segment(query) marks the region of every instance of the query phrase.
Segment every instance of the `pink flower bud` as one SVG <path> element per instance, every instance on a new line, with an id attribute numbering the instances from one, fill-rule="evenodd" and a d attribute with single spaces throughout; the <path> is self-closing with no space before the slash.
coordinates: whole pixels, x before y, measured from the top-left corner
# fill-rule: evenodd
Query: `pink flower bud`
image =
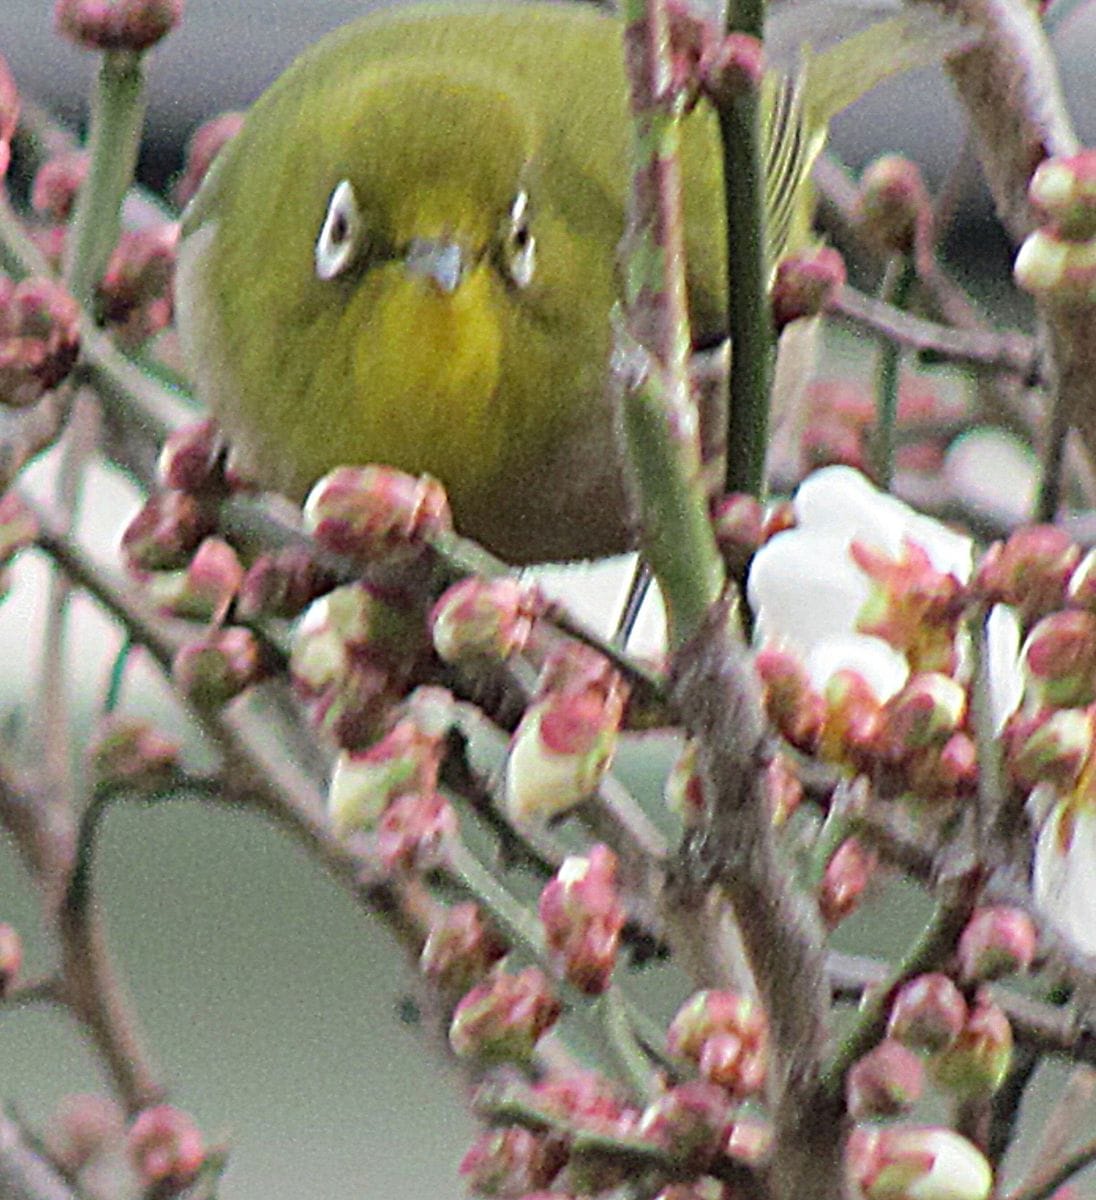
<path id="1" fill-rule="evenodd" d="M 80 307 L 59 283 L 47 278 L 32 278 L 16 283 L 6 276 L 0 276 L 0 404 L 19 409 L 33 404 L 67 377 L 76 362 L 80 346 L 79 327 Z"/>
<path id="2" fill-rule="evenodd" d="M 1066 708 L 1062 709 L 1044 709 L 1030 715 L 1014 714 L 1006 728 L 1006 748 L 1008 767 L 1013 780 L 1019 787 L 1029 790 L 1044 782 L 1061 791 L 1067 791 L 1073 787 L 1091 753 L 1096 736 L 1096 720 L 1091 709 Z"/>
<path id="3" fill-rule="evenodd" d="M 1030 631 L 1022 650 L 1025 669 L 1031 689 L 1045 705 L 1055 707 L 1082 707 L 1096 701 L 1096 615 L 1082 610 L 1065 610 L 1045 616 Z"/>
<path id="4" fill-rule="evenodd" d="M 302 547 L 289 547 L 271 554 L 260 555 L 248 568 L 237 599 L 237 611 L 242 619 L 263 616 L 281 618 L 296 618 L 315 599 L 334 588 L 336 582 L 331 573 L 321 566 L 309 549 Z"/>
<path id="5" fill-rule="evenodd" d="M 538 1041 L 556 1023 L 562 1007 L 539 968 L 530 967 L 514 975 L 499 970 L 471 990 L 458 1004 L 451 1023 L 449 1038 L 453 1051 L 460 1057 L 473 1057 L 490 1062 L 525 1062 L 531 1057 Z"/>
<path id="6" fill-rule="evenodd" d="M 327 806 L 335 830 L 341 837 L 353 831 L 374 829 L 388 806 L 399 796 L 412 794 L 421 797 L 432 797 L 437 790 L 439 769 L 444 748 L 444 734 L 422 726 L 413 716 L 405 716 L 381 739 L 365 750 L 343 751 L 337 759 L 329 788 Z"/>
<path id="7" fill-rule="evenodd" d="M 973 795 L 978 783 L 978 756 L 976 744 L 969 734 L 961 731 L 954 734 L 939 748 L 930 746 L 916 752 L 903 763 L 902 781 L 910 794 L 925 800 L 937 799 L 950 802 Z"/>
<path id="8" fill-rule="evenodd" d="M 163 784 L 177 768 L 180 746 L 174 739 L 166 737 L 143 719 L 111 716 L 103 720 L 91 740 L 88 752 L 94 786 L 125 786 L 154 788 Z"/>
<path id="9" fill-rule="evenodd" d="M 17 930 L 10 924 L 0 922 L 0 999 L 8 996 L 17 984 L 22 967 L 23 953 L 22 940 Z"/>
<path id="10" fill-rule="evenodd" d="M 558 1140 L 539 1136 L 519 1127 L 499 1130 L 488 1130 L 479 1136 L 462 1160 L 459 1169 L 469 1190 L 487 1197 L 498 1197 L 504 1200 L 521 1200 L 534 1190 L 547 1187 L 563 1165 L 566 1157 L 566 1147 Z"/>
<path id="11" fill-rule="evenodd" d="M 967 1019 L 956 1041 L 947 1049 L 939 1053 L 930 1063 L 934 1079 L 942 1087 L 961 1097 L 985 1097 L 993 1094 L 1005 1079 L 1011 1064 L 1013 1038 L 1010 1024 L 1004 1012 L 981 991 L 970 1008 Z"/>
<path id="12" fill-rule="evenodd" d="M 156 1191 L 157 1197 L 168 1197 L 180 1193 L 192 1182 L 204 1163 L 205 1152 L 201 1133 L 187 1113 L 168 1105 L 161 1105 L 143 1110 L 137 1115 L 129 1129 L 127 1141 L 130 1160 L 138 1177 L 139 1186 L 146 1192 Z"/>
<path id="13" fill-rule="evenodd" d="M 141 52 L 156 44 L 180 22 L 184 0 L 56 0 L 54 18 L 56 31 L 82 48 L 101 51 L 115 50 Z"/>
<path id="14" fill-rule="evenodd" d="M 71 150 L 51 157 L 40 167 L 34 178 L 31 196 L 32 207 L 40 215 L 58 223 L 63 223 L 69 219 L 78 193 L 86 178 L 90 162 L 90 155 L 84 151 Z"/>
<path id="15" fill-rule="evenodd" d="M 1037 933 L 1031 917 L 1021 909 L 1008 906 L 993 906 L 977 909 L 961 935 L 958 945 L 958 958 L 961 976 L 966 982 L 987 981 L 1028 970 L 1033 962 L 1037 946 Z"/>
<path id="16" fill-rule="evenodd" d="M 883 252 L 891 254 L 913 255 L 925 245 L 931 232 L 932 206 L 919 169 L 914 162 L 896 155 L 887 155 L 876 160 L 861 174 L 857 210 L 858 222 L 861 232 Z"/>
<path id="17" fill-rule="evenodd" d="M 887 701 L 883 710 L 882 742 L 889 757 L 894 761 L 901 761 L 910 751 L 944 743 L 965 721 L 967 712 L 967 690 L 951 676 L 938 672 L 921 672 L 910 677 L 904 687 Z"/>
<path id="18" fill-rule="evenodd" d="M 618 674 L 600 654 L 577 643 L 568 643 L 552 654 L 544 668 L 535 701 L 527 709 L 512 739 L 506 770 L 506 808 L 510 817 L 520 822 L 545 821 L 570 809 L 594 793 L 611 764 L 624 711 L 626 688 Z"/>
<path id="19" fill-rule="evenodd" d="M 464 902 L 446 909 L 432 925 L 420 957 L 420 967 L 426 977 L 446 993 L 461 995 L 485 977 L 492 966 L 504 957 L 508 948 L 497 932 L 485 922 L 478 906 L 472 902 Z"/>
<path id="20" fill-rule="evenodd" d="M 816 316 L 825 311 L 836 293 L 848 280 L 843 258 L 838 251 L 830 247 L 821 245 L 785 258 L 779 263 L 771 293 L 775 329 L 779 333 L 787 325 L 799 319 Z"/>
<path id="21" fill-rule="evenodd" d="M 524 648 L 532 632 L 534 623 L 545 611 L 545 602 L 538 589 L 509 576 L 488 580 L 470 576 L 447 589 L 435 604 L 429 619 L 435 650 L 445 662 L 453 663 L 482 661 L 501 662 Z"/>
<path id="22" fill-rule="evenodd" d="M 200 639 L 187 643 L 177 653 L 172 665 L 172 678 L 182 693 L 199 706 L 222 707 L 268 674 L 267 660 L 261 644 L 253 632 L 243 627 L 227 627 L 212 631 Z"/>
<path id="23" fill-rule="evenodd" d="M 783 737 L 795 748 L 811 754 L 816 748 L 825 715 L 825 701 L 813 688 L 806 670 L 800 661 L 792 653 L 768 645 L 755 656 L 755 668 L 763 685 L 766 713 Z"/>
<path id="24" fill-rule="evenodd" d="M 441 485 L 429 476 L 414 477 L 388 466 L 339 467 L 326 475 L 313 487 L 304 505 L 305 525 L 321 546 L 335 553 L 359 558 L 376 559 L 417 552 L 429 538 L 453 527 L 447 498 Z"/>
<path id="25" fill-rule="evenodd" d="M 125 1114 L 120 1105 L 110 1097 L 94 1094 L 72 1094 L 62 1097 L 46 1128 L 45 1141 L 50 1154 L 69 1174 L 75 1174 L 100 1155 L 109 1152 L 122 1142 L 125 1135 Z"/>
<path id="26" fill-rule="evenodd" d="M 204 123 L 191 136 L 187 145 L 184 170 L 174 187 L 174 201 L 181 210 L 197 192 L 200 185 L 218 153 L 239 131 L 243 124 L 244 114 L 237 112 L 225 112 Z"/>
<path id="27" fill-rule="evenodd" d="M 208 537 L 199 546 L 185 570 L 154 575 L 149 582 L 150 595 L 159 609 L 172 615 L 193 620 L 219 621 L 224 618 L 244 578 L 244 571 L 234 548 L 219 537 Z"/>
<path id="28" fill-rule="evenodd" d="M 760 88 L 764 69 L 764 55 L 761 40 L 746 34 L 735 33 L 717 38 L 700 63 L 701 89 L 716 105 L 729 103 L 734 97 Z"/>
<path id="29" fill-rule="evenodd" d="M 178 428 L 168 436 L 161 450 L 157 466 L 160 483 L 166 488 L 201 495 L 220 495 L 225 489 L 224 472 L 225 444 L 216 422 L 208 419 Z"/>
<path id="30" fill-rule="evenodd" d="M 100 319 L 112 328 L 117 338 L 127 347 L 137 347 L 171 323 L 173 313 L 172 287 L 179 237 L 179 224 L 166 223 L 149 228 L 123 232 L 96 291 L 96 312 Z"/>
<path id="31" fill-rule="evenodd" d="M 893 1127 L 880 1130 L 856 1129 L 850 1138 L 847 1151 L 853 1178 L 868 1200 L 987 1200 L 993 1181 L 992 1170 L 982 1153 L 962 1136 L 948 1129 L 928 1127 Z"/>
<path id="32" fill-rule="evenodd" d="M 730 570 L 738 575 L 744 573 L 749 560 L 762 543 L 765 514 L 763 507 L 756 497 L 745 493 L 734 493 L 723 496 L 714 504 L 711 519 L 719 550 Z"/>
<path id="33" fill-rule="evenodd" d="M 0 180 L 5 177 L 10 161 L 10 144 L 18 123 L 20 103 L 17 87 L 6 60 L 0 54 Z"/>
<path id="34" fill-rule="evenodd" d="M 912 1049 L 936 1052 L 946 1049 L 955 1043 L 967 1021 L 967 1004 L 952 979 L 942 974 L 931 973 L 918 976 L 902 986 L 892 1001 L 887 1028 L 888 1036 L 896 1039 Z"/>
<path id="35" fill-rule="evenodd" d="M 444 864 L 446 845 L 456 837 L 459 823 L 452 806 L 441 794 L 421 795 L 411 793 L 398 796 L 387 806 L 380 818 L 377 830 L 377 855 L 386 871 L 403 873 L 427 871 Z"/>
<path id="36" fill-rule="evenodd" d="M 169 491 L 153 495 L 129 523 L 122 535 L 121 548 L 128 568 L 138 571 L 158 571 L 184 568 L 201 542 L 214 529 L 211 511 L 193 496 L 183 492 Z"/>
<path id="37" fill-rule="evenodd" d="M 615 961 L 625 915 L 616 887 L 616 856 L 607 846 L 597 844 L 585 856 L 569 856 L 541 893 L 538 908 L 539 917 L 544 927 L 547 946 L 559 970 L 578 989 L 588 994 L 599 994 L 608 986 Z"/>
<path id="38" fill-rule="evenodd" d="M 1022 244 L 1014 262 L 1013 277 L 1018 287 L 1036 297 L 1063 306 L 1089 306 L 1096 302 L 1096 238 L 1082 241 L 1075 241 L 1051 228 L 1039 228 L 1030 233 Z"/>
<path id="39" fill-rule="evenodd" d="M 798 808 L 804 796 L 804 787 L 785 754 L 776 754 L 766 768 L 763 777 L 763 789 L 774 827 L 778 827 L 784 824 Z"/>
<path id="40" fill-rule="evenodd" d="M 651 1103 L 643 1112 L 637 1130 L 639 1135 L 667 1151 L 679 1162 L 699 1171 L 714 1161 L 724 1147 L 732 1125 L 732 1102 L 726 1091 L 717 1085 L 697 1080 L 672 1087 Z"/>
<path id="41" fill-rule="evenodd" d="M 1044 160 L 1035 171 L 1029 183 L 1029 198 L 1062 235 L 1077 240 L 1087 240 L 1096 236 L 1096 151 L 1087 149 L 1070 156 L 1056 156 Z"/>
<path id="42" fill-rule="evenodd" d="M 829 928 L 833 928 L 858 908 L 878 864 L 878 856 L 853 836 L 842 842 L 827 865 L 820 885 L 818 899 L 820 913 Z"/>
<path id="43" fill-rule="evenodd" d="M 846 668 L 835 672 L 827 682 L 824 695 L 825 710 L 818 750 L 823 759 L 855 770 L 876 757 L 883 718 L 882 706 L 871 683 L 857 671 Z"/>
<path id="44" fill-rule="evenodd" d="M 751 998 L 727 991 L 705 990 L 695 994 L 676 1014 L 667 1032 L 667 1047 L 670 1052 L 697 1063 L 703 1077 L 741 1098 L 758 1093 L 764 1085 L 768 1056 L 767 1022 L 763 1012 Z"/>
<path id="45" fill-rule="evenodd" d="M 983 556 L 976 570 L 973 587 L 988 603 L 1005 603 L 1015 608 L 1025 623 L 1062 608 L 1067 587 L 1081 557 L 1080 549 L 1062 529 L 1049 525 L 1038 525 L 1020 528 L 1004 542 L 994 543 Z"/>
<path id="46" fill-rule="evenodd" d="M 924 1088 L 924 1068 L 918 1055 L 896 1040 L 886 1039 L 852 1066 L 846 1077 L 846 1094 L 850 1115 L 857 1120 L 880 1116 L 892 1116 L 903 1112 L 919 1100 Z"/>
<path id="47" fill-rule="evenodd" d="M 626 1136 L 632 1132 L 639 1119 L 639 1112 L 624 1101 L 614 1085 L 605 1077 L 593 1072 L 571 1071 L 565 1074 L 551 1074 L 533 1086 L 532 1093 L 538 1108 L 581 1128 L 616 1135 Z"/>
<path id="48" fill-rule="evenodd" d="M 770 1158 L 774 1139 L 772 1126 L 769 1122 L 747 1117 L 736 1118 L 723 1152 L 729 1157 L 752 1167 L 761 1167 Z"/>

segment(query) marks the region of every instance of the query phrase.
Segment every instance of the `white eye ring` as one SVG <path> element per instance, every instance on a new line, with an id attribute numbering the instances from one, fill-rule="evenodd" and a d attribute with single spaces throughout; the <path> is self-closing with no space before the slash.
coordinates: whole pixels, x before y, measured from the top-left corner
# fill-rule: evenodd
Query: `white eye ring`
<path id="1" fill-rule="evenodd" d="M 528 195 L 524 190 L 516 195 L 510 211 L 510 227 L 507 246 L 507 269 L 514 284 L 521 289 L 527 287 L 532 280 L 536 264 L 536 242 L 529 229 L 527 214 L 528 204 Z"/>
<path id="2" fill-rule="evenodd" d="M 359 249 L 362 222 L 352 184 L 346 179 L 337 184 L 331 195 L 322 227 L 316 241 L 314 255 L 316 277 L 323 281 L 331 280 L 343 272 L 356 256 Z"/>

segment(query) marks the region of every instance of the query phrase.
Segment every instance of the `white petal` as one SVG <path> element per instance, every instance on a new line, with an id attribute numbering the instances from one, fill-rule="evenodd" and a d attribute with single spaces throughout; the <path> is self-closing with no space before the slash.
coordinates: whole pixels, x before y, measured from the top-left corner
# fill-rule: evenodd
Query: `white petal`
<path id="1" fill-rule="evenodd" d="M 815 645 L 807 656 L 806 666 L 814 686 L 821 691 L 836 672 L 847 669 L 855 671 L 864 677 L 880 701 L 886 701 L 903 686 L 909 674 L 908 665 L 904 657 L 881 639 L 857 634 L 850 634 L 843 637 L 830 638 Z"/>
<path id="2" fill-rule="evenodd" d="M 1013 436 L 999 429 L 981 428 L 964 435 L 951 444 L 945 460 L 944 476 L 956 496 L 977 510 L 995 516 L 1008 525 L 1030 521 L 1037 490 L 1039 474 L 1037 461 L 1030 449 Z"/>
<path id="3" fill-rule="evenodd" d="M 1021 629 L 1015 611 L 1006 605 L 996 605 L 989 614 L 986 627 L 987 639 L 986 649 L 990 699 L 994 731 L 999 735 L 1008 719 L 1018 707 L 1022 699 L 1024 682 L 1020 656 Z"/>
<path id="4" fill-rule="evenodd" d="M 1060 801 L 1040 830 L 1036 845 L 1032 880 L 1034 896 L 1040 909 L 1053 926 L 1079 950 L 1088 955 L 1096 956 L 1096 812 L 1087 807 L 1076 810 L 1073 820 L 1072 836 L 1068 847 L 1063 847 L 1060 838 L 1061 825 L 1067 811 L 1067 804 Z"/>

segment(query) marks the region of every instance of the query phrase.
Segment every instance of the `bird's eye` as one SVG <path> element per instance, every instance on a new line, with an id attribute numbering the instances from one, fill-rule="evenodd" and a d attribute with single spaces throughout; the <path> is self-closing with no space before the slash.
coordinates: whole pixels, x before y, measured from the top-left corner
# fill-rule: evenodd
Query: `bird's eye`
<path id="1" fill-rule="evenodd" d="M 323 224 L 315 244 L 314 259 L 317 278 L 324 281 L 337 277 L 353 262 L 359 253 L 362 237 L 362 222 L 353 187 L 349 181 L 343 180 L 336 186 L 331 195 Z"/>
<path id="2" fill-rule="evenodd" d="M 526 288 L 532 280 L 536 264 L 536 242 L 529 225 L 529 206 L 527 192 L 521 191 L 516 196 L 509 212 L 504 247 L 505 266 L 512 282 L 519 288 Z"/>

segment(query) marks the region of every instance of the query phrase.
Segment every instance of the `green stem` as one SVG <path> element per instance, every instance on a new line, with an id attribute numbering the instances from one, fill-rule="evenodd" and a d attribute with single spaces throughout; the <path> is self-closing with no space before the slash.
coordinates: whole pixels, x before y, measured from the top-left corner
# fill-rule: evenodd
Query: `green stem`
<path id="1" fill-rule="evenodd" d="M 89 142 L 90 166 L 88 177 L 80 192 L 67 239 L 65 276 L 71 292 L 84 307 L 91 309 L 96 288 L 120 235 L 122 202 L 133 180 L 145 110 L 144 73 L 142 56 L 128 51 L 108 51 L 102 57 L 92 96 Z"/>
<path id="2" fill-rule="evenodd" d="M 873 464 L 876 481 L 883 490 L 890 490 L 894 473 L 900 366 L 903 352 L 899 344 L 892 341 L 885 341 L 881 353 L 878 376 L 878 393 L 877 424 L 874 441 Z M 885 286 L 889 293 L 888 299 L 894 308 L 904 311 L 917 276 L 917 269 L 913 256 L 903 256 L 891 287 L 889 280 Z"/>
<path id="3" fill-rule="evenodd" d="M 637 1039 L 629 1005 L 617 987 L 611 987 L 597 999 L 597 1007 L 607 1042 L 621 1072 L 635 1096 L 653 1100 L 655 1080 L 650 1061 Z"/>

